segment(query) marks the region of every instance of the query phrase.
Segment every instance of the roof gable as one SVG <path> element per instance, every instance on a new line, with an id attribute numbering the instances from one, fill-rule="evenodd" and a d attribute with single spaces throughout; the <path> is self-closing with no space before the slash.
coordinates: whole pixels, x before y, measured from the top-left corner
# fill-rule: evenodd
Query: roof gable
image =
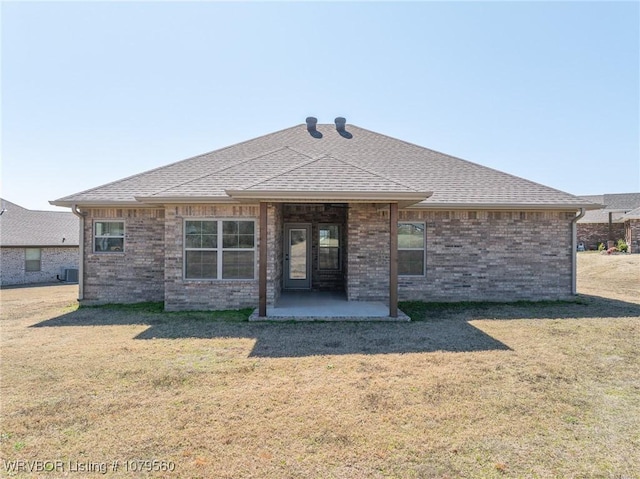
<path id="1" fill-rule="evenodd" d="M 624 220 L 636 219 L 640 219 L 640 207 L 639 207 L 630 211 L 623 216 Z"/>
<path id="2" fill-rule="evenodd" d="M 257 191 L 262 190 L 289 191 L 293 189 L 300 191 L 379 191 L 417 192 L 417 190 L 373 172 L 328 155 L 312 160 L 266 179 L 255 183 L 244 189 Z"/>
<path id="3" fill-rule="evenodd" d="M 222 198 L 227 197 L 225 190 L 231 188 L 244 188 L 255 182 L 257 178 L 261 180 L 280 173 L 290 165 L 297 166 L 309 161 L 309 157 L 288 147 L 283 147 L 253 158 L 235 162 L 229 162 L 226 167 L 221 168 L 213 172 L 208 172 L 196 178 L 165 189 L 151 195 L 154 199 L 163 198 L 179 198 L 187 196 L 218 196 Z"/>

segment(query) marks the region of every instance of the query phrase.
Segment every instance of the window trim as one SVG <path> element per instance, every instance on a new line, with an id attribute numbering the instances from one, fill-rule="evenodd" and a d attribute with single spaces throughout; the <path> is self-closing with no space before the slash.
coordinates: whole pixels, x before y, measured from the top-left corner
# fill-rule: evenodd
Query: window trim
<path id="1" fill-rule="evenodd" d="M 126 223 L 124 219 L 120 220 L 115 220 L 111 219 L 107 220 L 95 219 L 93 221 L 92 247 L 93 253 L 98 254 L 121 254 L 125 253 L 126 249 Z M 99 250 L 96 250 L 96 238 L 122 238 L 122 251 L 111 251 L 107 250 L 103 251 Z M 123 232 L 121 236 L 103 236 L 105 235 L 98 236 L 96 233 L 96 228 L 98 223 L 121 223 Z"/>
<path id="2" fill-rule="evenodd" d="M 401 248 L 398 241 L 398 257 L 400 251 L 423 251 L 423 268 L 421 274 L 402 274 L 398 271 L 398 278 L 412 278 L 425 277 L 426 275 L 427 264 L 426 257 L 427 240 L 426 231 L 426 221 L 413 221 L 407 220 L 405 221 L 398 221 L 398 239 L 399 241 L 399 230 L 401 225 L 408 224 L 421 224 L 423 227 L 423 248 Z"/>
<path id="3" fill-rule="evenodd" d="M 25 273 L 32 273 L 41 272 L 42 270 L 42 248 L 32 247 L 28 247 L 30 248 L 25 248 L 24 252 L 25 256 L 25 262 L 24 269 Z M 29 269 L 28 270 L 27 265 L 29 261 L 37 261 L 35 260 L 28 260 L 27 257 L 27 251 L 29 250 L 33 250 L 38 251 L 38 269 Z"/>
<path id="4" fill-rule="evenodd" d="M 319 223 L 317 227 L 318 241 L 318 253 L 317 251 L 318 259 L 317 270 L 321 272 L 341 272 L 343 269 L 343 262 L 342 258 L 343 254 L 342 250 L 343 246 L 341 225 L 338 223 Z M 336 226 L 338 229 L 338 240 L 339 242 L 337 247 L 329 246 L 323 247 L 325 248 L 332 249 L 333 248 L 338 250 L 338 267 L 333 269 L 322 268 L 320 264 L 320 251 L 322 247 L 320 243 L 320 230 L 328 226 Z"/>
<path id="5" fill-rule="evenodd" d="M 257 281 L 257 264 L 258 260 L 257 256 L 259 235 L 257 229 L 257 219 L 253 217 L 218 217 L 214 218 L 208 217 L 183 217 L 182 253 L 182 277 L 183 281 L 210 282 L 217 282 L 230 281 L 234 282 L 243 281 Z M 245 221 L 254 223 L 254 244 L 253 248 L 225 248 L 222 246 L 223 242 L 223 225 L 224 221 L 233 222 Z M 217 244 L 215 248 L 187 248 L 186 243 L 186 235 L 187 237 L 186 224 L 189 221 L 202 221 L 217 222 Z M 223 258 L 223 253 L 229 251 L 238 251 L 245 252 L 250 251 L 254 253 L 253 270 L 253 274 L 252 278 L 222 278 Z M 216 278 L 188 278 L 186 275 L 187 268 L 186 259 L 186 251 L 215 251 L 217 260 Z"/>

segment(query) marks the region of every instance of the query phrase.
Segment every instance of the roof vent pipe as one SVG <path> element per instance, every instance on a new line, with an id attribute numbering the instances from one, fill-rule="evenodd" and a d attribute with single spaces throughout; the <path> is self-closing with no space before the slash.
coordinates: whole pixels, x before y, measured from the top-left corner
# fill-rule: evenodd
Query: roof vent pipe
<path id="1" fill-rule="evenodd" d="M 343 117 L 337 117 L 336 119 L 335 117 L 336 130 L 339 132 L 343 132 L 345 131 L 346 119 Z"/>
<path id="2" fill-rule="evenodd" d="M 312 132 L 316 131 L 317 118 L 313 117 L 308 117 L 306 118 L 307 130 L 310 132 Z"/>

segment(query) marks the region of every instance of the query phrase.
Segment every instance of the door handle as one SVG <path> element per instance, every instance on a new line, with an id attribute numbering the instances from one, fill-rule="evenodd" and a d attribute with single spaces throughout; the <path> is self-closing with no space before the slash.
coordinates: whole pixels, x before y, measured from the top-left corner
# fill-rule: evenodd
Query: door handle
<path id="1" fill-rule="evenodd" d="M 287 254 L 289 253 L 285 254 L 285 261 L 289 261 L 289 254 Z"/>

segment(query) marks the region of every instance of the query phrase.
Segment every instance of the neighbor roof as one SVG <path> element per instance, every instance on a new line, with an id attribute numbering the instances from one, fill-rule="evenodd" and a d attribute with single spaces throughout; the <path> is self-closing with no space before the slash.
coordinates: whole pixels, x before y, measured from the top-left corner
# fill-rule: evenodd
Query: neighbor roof
<path id="1" fill-rule="evenodd" d="M 73 213 L 67 212 L 28 210 L 2 198 L 1 203 L 3 212 L 0 216 L 0 246 L 45 247 L 58 246 L 62 247 L 71 246 L 79 246 L 79 220 Z"/>
<path id="2" fill-rule="evenodd" d="M 635 219 L 640 219 L 640 207 L 638 207 L 625 214 L 623 218 L 624 220 Z"/>
<path id="3" fill-rule="evenodd" d="M 598 207 L 587 200 L 508 174 L 352 125 L 347 126 L 346 131 L 338 132 L 334 124 L 319 124 L 311 134 L 303 124 L 204 154 L 56 200 L 52 204 L 61 206 L 122 205 L 159 204 L 175 202 L 218 202 L 261 199 L 265 200 L 319 198 L 330 200 L 357 198 L 369 201 L 398 199 L 423 208 L 488 208 L 503 208 L 514 207 L 544 209 L 554 208 L 561 209 L 593 208 Z"/>
<path id="4" fill-rule="evenodd" d="M 609 223 L 609 214 L 611 213 L 613 223 L 622 223 L 631 216 L 627 216 L 631 211 L 640 208 L 640 193 L 623 193 L 619 194 L 589 195 L 580 197 L 593 202 L 601 204 L 603 208 L 589 211 L 577 222 L 586 224 L 591 223 Z"/>

